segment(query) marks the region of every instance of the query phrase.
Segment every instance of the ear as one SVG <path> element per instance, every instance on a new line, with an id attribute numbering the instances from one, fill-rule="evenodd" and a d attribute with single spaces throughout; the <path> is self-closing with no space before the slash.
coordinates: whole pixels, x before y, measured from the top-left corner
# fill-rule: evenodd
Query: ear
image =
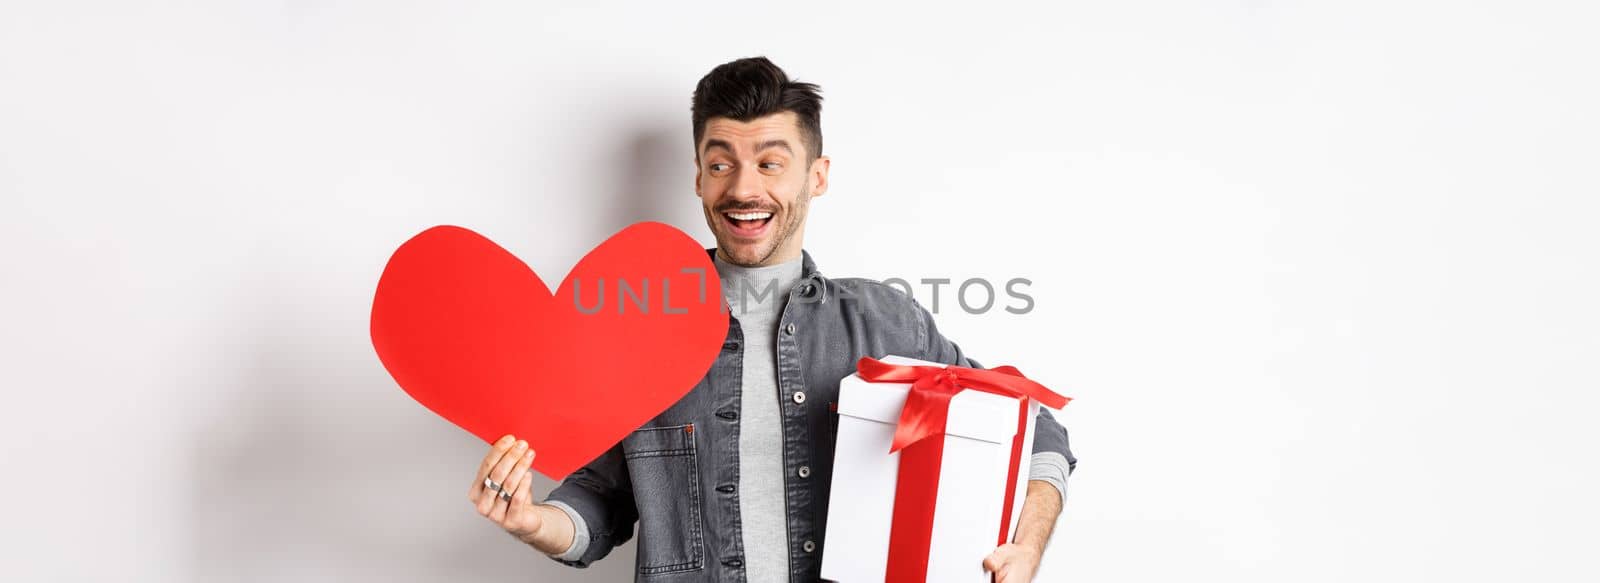
<path id="1" fill-rule="evenodd" d="M 702 197 L 701 186 L 702 188 L 702 175 L 698 157 L 693 160 L 695 167 L 694 190 L 697 197 Z"/>
<path id="2" fill-rule="evenodd" d="M 808 178 L 810 182 L 812 197 L 820 196 L 826 193 L 829 184 L 828 173 L 831 162 L 830 158 L 826 156 L 819 156 L 818 159 L 812 162 Z"/>

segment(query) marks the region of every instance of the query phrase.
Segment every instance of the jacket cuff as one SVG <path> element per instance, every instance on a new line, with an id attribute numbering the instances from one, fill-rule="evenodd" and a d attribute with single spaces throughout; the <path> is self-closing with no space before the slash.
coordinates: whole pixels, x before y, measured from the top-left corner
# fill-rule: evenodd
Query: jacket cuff
<path id="1" fill-rule="evenodd" d="M 586 521 L 572 506 L 558 500 L 546 500 L 544 504 L 555 507 L 563 511 L 574 525 L 573 539 L 569 548 L 564 553 L 548 555 L 553 559 L 564 562 L 573 562 L 582 557 L 587 550 L 590 536 Z"/>
<path id="2" fill-rule="evenodd" d="M 1058 453 L 1052 452 L 1040 452 L 1032 454 L 1030 462 L 1029 480 L 1037 480 L 1046 482 L 1057 489 L 1063 504 L 1065 503 L 1067 494 L 1067 479 L 1070 467 L 1065 457 Z"/>

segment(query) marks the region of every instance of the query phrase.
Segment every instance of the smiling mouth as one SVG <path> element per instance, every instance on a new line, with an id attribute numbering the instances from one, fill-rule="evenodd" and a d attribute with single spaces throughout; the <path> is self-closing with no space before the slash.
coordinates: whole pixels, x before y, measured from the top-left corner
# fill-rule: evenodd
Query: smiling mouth
<path id="1" fill-rule="evenodd" d="M 765 232 L 773 216 L 771 211 L 731 211 L 720 213 L 733 233 L 739 237 L 752 238 L 757 237 Z"/>

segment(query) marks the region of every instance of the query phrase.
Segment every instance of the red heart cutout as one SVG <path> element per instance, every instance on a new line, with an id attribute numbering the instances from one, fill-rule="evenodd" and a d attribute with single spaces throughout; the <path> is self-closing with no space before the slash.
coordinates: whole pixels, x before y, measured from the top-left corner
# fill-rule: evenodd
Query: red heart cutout
<path id="1" fill-rule="evenodd" d="M 568 275 L 554 295 L 527 265 L 485 237 L 461 227 L 439 226 L 424 231 L 400 246 L 387 264 L 377 287 L 371 318 L 371 338 L 381 361 L 400 386 L 422 405 L 489 443 L 508 433 L 527 441 L 537 453 L 533 469 L 558 480 L 584 465 L 680 399 L 703 377 L 722 347 L 728 324 L 716 271 L 706 252 L 688 235 L 663 223 L 643 222 L 625 228 L 588 253 Z"/>

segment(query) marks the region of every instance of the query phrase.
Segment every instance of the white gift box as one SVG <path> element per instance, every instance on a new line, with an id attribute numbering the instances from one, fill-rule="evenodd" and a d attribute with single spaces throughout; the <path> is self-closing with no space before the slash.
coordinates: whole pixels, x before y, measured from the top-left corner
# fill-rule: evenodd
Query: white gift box
<path id="1" fill-rule="evenodd" d="M 1010 542 L 1014 536 L 1027 488 L 1027 474 L 1039 404 L 1029 399 L 1020 454 L 1013 459 L 1014 439 L 1019 429 L 1019 399 L 975 390 L 963 390 L 951 399 L 940 467 L 926 581 L 930 583 L 986 583 L 991 580 L 981 563 L 999 544 L 1001 523 L 1009 524 L 1004 540 Z M 872 383 L 854 374 L 841 380 L 837 404 L 839 420 L 821 577 L 842 583 L 875 583 L 885 581 L 900 455 L 889 451 L 911 383 Z M 938 366 L 942 364 L 895 356 L 879 359 L 888 364 Z M 1018 473 L 1009 509 L 1005 505 L 1008 476 L 1013 469 Z"/>

